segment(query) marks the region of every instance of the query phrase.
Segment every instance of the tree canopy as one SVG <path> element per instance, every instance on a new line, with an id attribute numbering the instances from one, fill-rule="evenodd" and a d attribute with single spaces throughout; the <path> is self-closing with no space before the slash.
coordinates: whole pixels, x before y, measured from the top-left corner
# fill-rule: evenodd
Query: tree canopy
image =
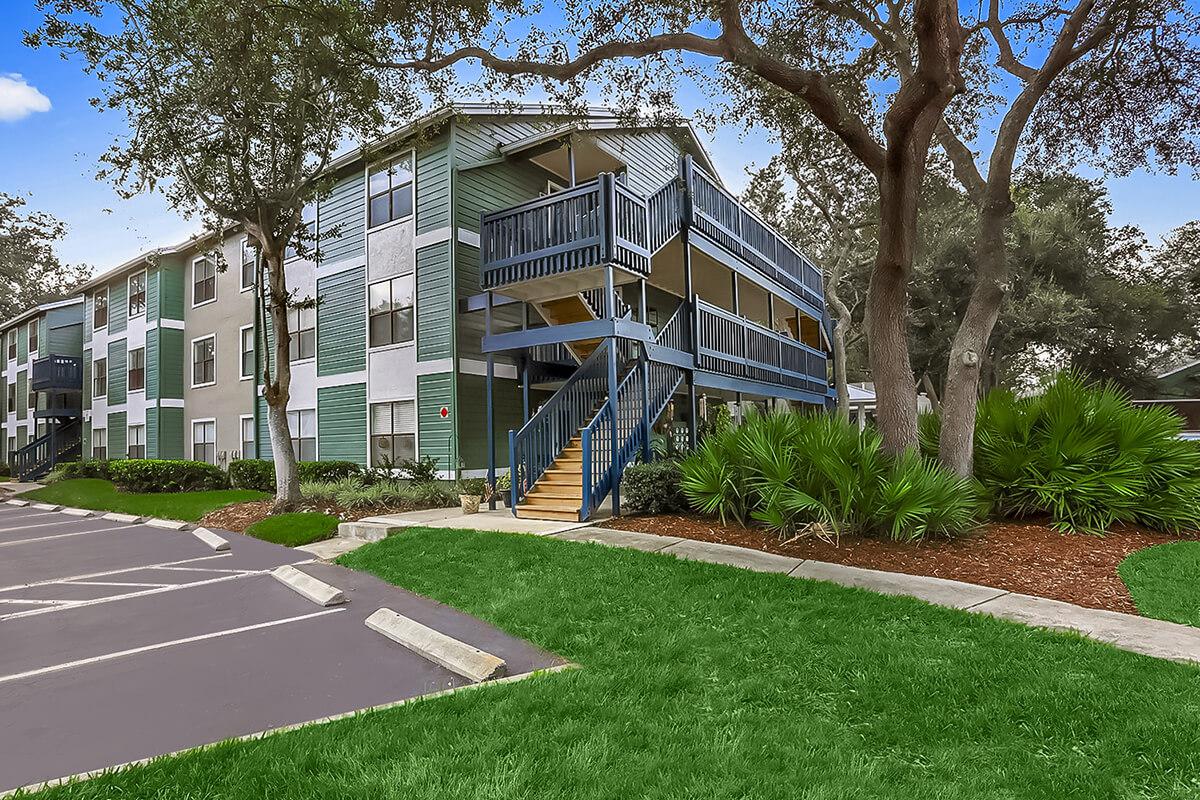
<path id="1" fill-rule="evenodd" d="M 66 225 L 46 212 L 27 212 L 25 198 L 0 192 L 0 320 L 8 319 L 36 304 L 66 297 L 77 286 L 88 278 L 91 270 L 87 265 L 63 265 L 56 252 L 54 244 L 66 234 Z"/>

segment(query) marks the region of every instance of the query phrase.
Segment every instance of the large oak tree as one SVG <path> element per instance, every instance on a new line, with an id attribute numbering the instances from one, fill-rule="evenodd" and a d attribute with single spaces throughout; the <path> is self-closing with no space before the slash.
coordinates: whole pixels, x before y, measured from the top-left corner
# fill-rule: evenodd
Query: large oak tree
<path id="1" fill-rule="evenodd" d="M 290 507 L 300 500 L 295 458 L 287 418 L 290 385 L 288 311 L 317 299 L 296 297 L 287 287 L 283 262 L 288 245 L 314 256 L 318 243 L 303 223 L 303 208 L 329 190 L 326 168 L 344 140 L 364 141 L 378 133 L 383 119 L 378 86 L 368 73 L 344 63 L 328 30 L 335 27 L 353 38 L 364 20 L 351 0 L 308 0 L 301 8 L 252 0 L 38 0 L 46 16 L 40 28 L 26 36 L 32 46 L 48 46 L 82 59 L 84 69 L 100 79 L 103 95 L 94 104 L 126 115 L 129 131 L 103 156 L 100 174 L 126 194 L 158 190 L 183 213 L 201 215 L 216 241 L 233 225 L 248 233 L 263 262 L 262 296 L 274 334 L 274 351 L 263 362 L 262 380 L 277 481 L 276 508 Z"/>

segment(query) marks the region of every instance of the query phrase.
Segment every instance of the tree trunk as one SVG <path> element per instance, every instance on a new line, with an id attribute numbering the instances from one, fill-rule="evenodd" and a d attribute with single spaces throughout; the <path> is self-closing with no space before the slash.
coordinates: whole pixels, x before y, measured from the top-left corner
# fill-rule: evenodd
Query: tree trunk
<path id="1" fill-rule="evenodd" d="M 846 359 L 847 347 L 846 340 L 852 317 L 850 310 L 841 299 L 835 286 L 836 278 L 832 277 L 826 289 L 827 306 L 833 311 L 835 322 L 832 333 L 832 341 L 834 361 L 834 381 L 837 400 L 836 410 L 839 417 L 846 420 L 850 418 L 850 401 L 847 378 Z"/>
<path id="2" fill-rule="evenodd" d="M 300 503 L 301 497 L 295 455 L 287 417 L 287 408 L 290 397 L 290 332 L 288 328 L 288 295 L 282 262 L 282 252 L 267 252 L 264 247 L 264 255 L 270 299 L 268 310 L 275 341 L 274 354 L 274 372 L 265 370 L 264 398 L 267 404 L 268 425 L 276 475 L 276 494 L 272 511 L 276 513 L 292 510 Z"/>
<path id="3" fill-rule="evenodd" d="M 953 341 L 947 369 L 939 444 L 939 459 L 944 466 L 960 476 L 969 476 L 972 472 L 976 412 L 980 391 L 981 368 L 986 355 L 988 342 L 1000 311 L 1007 287 L 1008 269 L 1004 236 L 1014 206 L 1011 200 L 987 203 L 980 215 L 976 280 L 964 316 Z"/>

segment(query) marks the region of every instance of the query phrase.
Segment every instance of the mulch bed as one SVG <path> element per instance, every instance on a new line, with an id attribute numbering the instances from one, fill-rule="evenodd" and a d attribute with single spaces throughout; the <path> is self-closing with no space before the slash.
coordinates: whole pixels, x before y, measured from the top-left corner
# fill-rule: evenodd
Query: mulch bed
<path id="1" fill-rule="evenodd" d="M 785 543 L 771 531 L 732 525 L 725 527 L 711 518 L 686 515 L 666 515 L 647 517 L 621 517 L 604 523 L 609 527 L 739 546 L 801 558 L 903 573 L 954 579 L 1068 602 L 1087 607 L 1137 614 L 1136 608 L 1116 568 L 1130 554 L 1140 549 L 1182 538 L 1129 527 L 1118 528 L 1101 537 L 1084 534 L 1061 534 L 1042 524 L 1023 522 L 995 522 L 966 537 L 909 544 L 855 536 L 842 537 L 836 544 L 811 537 Z"/>

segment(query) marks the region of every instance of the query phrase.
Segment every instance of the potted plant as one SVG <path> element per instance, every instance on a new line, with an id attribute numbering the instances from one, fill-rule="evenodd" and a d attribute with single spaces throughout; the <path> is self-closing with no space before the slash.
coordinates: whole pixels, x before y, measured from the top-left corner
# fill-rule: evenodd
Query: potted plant
<path id="1" fill-rule="evenodd" d="M 457 482 L 459 496 L 462 512 L 466 514 L 477 513 L 487 484 L 483 478 L 460 478 Z"/>
<path id="2" fill-rule="evenodd" d="M 507 508 L 511 493 L 511 476 L 508 472 L 498 476 L 493 490 L 495 495 L 503 506 Z"/>

